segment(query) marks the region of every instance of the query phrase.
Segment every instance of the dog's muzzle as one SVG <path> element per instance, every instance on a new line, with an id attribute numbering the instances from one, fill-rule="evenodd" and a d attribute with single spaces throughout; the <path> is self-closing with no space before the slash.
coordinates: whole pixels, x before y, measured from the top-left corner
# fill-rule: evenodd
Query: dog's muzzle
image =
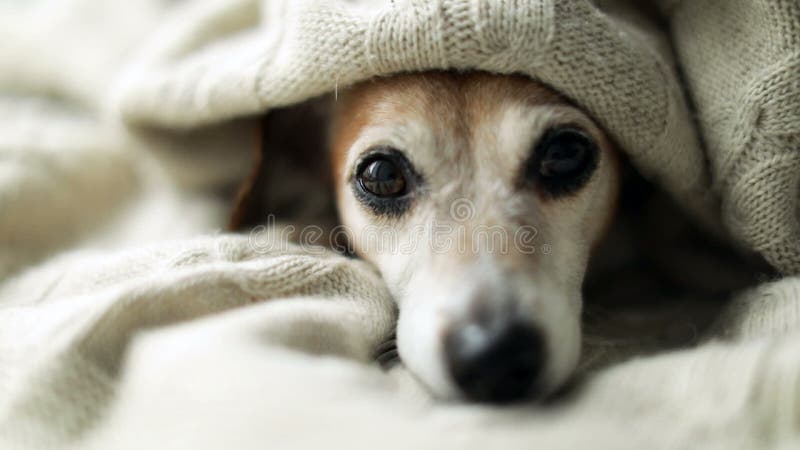
<path id="1" fill-rule="evenodd" d="M 472 322 L 451 328 L 445 339 L 445 352 L 449 371 L 456 384 L 467 398 L 476 401 L 496 403 L 506 403 L 529 398 L 536 395 L 541 386 L 541 376 L 546 364 L 546 350 L 542 334 L 535 325 L 516 318 L 509 318 L 503 320 L 484 323 Z"/>

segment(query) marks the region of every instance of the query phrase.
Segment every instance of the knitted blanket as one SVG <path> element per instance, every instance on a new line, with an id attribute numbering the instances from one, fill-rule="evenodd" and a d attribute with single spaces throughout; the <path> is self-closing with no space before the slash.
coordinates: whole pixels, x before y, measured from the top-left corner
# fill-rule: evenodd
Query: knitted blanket
<path id="1" fill-rule="evenodd" d="M 339 447 L 344 448 L 793 448 L 800 443 L 800 233 L 797 202 L 800 171 L 800 8 L 794 0 L 663 0 L 641 9 L 643 2 L 568 0 L 356 0 L 183 0 L 54 0 L 0 4 L 0 448 L 174 448 L 178 449 Z M 637 170 L 668 193 L 709 237 L 737 250 L 761 254 L 778 275 L 732 293 L 704 289 L 656 303 L 652 300 L 674 294 L 654 288 L 636 306 L 663 325 L 657 327 L 614 307 L 586 319 L 604 326 L 587 336 L 582 375 L 575 387 L 549 404 L 499 408 L 435 401 L 401 365 L 385 372 L 374 363 L 376 348 L 392 334 L 397 311 L 377 272 L 367 264 L 322 249 L 284 243 L 277 227 L 238 234 L 221 233 L 231 209 L 230 191 L 249 171 L 261 113 L 299 103 L 371 76 L 430 69 L 470 69 L 527 74 L 549 84 L 592 114 L 626 153 Z M 690 251 L 680 254 L 677 276 L 712 284 L 701 264 L 702 255 Z M 617 272 L 614 286 L 632 286 L 639 280 Z M 653 339 L 656 333 L 683 335 L 677 339 Z"/>

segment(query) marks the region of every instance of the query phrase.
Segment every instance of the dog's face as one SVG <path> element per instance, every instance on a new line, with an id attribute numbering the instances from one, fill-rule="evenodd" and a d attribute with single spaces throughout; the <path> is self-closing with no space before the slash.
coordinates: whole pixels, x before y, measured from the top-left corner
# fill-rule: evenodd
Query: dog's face
<path id="1" fill-rule="evenodd" d="M 399 304 L 398 350 L 406 366 L 439 396 L 463 396 L 472 400 L 501 402 L 544 395 L 564 383 L 576 365 L 580 350 L 581 285 L 590 252 L 611 218 L 616 198 L 618 170 L 612 147 L 602 130 L 585 114 L 542 85 L 524 77 L 483 74 L 426 73 L 404 75 L 364 82 L 339 95 L 332 125 L 331 143 L 340 219 L 349 232 L 355 252 L 378 267 Z"/>

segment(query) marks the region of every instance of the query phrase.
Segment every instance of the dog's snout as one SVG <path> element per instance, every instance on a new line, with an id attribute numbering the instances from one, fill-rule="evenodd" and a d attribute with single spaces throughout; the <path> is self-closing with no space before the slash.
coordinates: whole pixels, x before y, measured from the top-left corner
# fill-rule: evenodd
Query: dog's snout
<path id="1" fill-rule="evenodd" d="M 510 320 L 498 325 L 490 326 L 473 323 L 453 328 L 446 337 L 445 348 L 449 369 L 454 380 L 465 396 L 471 400 L 496 403 L 505 403 L 524 399 L 535 394 L 546 362 L 545 348 L 542 335 L 534 325 L 518 321 Z"/>

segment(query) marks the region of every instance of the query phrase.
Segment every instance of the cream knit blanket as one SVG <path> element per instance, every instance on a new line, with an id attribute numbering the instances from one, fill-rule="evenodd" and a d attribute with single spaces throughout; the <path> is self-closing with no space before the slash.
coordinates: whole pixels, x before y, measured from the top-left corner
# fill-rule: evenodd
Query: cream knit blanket
<path id="1" fill-rule="evenodd" d="M 800 7 L 795 0 L 662 0 L 650 15 L 634 13 L 621 1 L 551 0 L 282 0 L 183 0 L 56 0 L 0 3 L 0 448 L 177 448 L 535 448 L 794 448 L 800 444 L 800 278 L 800 232 L 797 201 L 800 171 Z M 738 246 L 760 252 L 784 277 L 736 294 L 712 327 L 690 347 L 629 358 L 589 373 L 581 387 L 553 405 L 503 408 L 434 403 L 401 366 L 385 374 L 371 362 L 374 348 L 391 333 L 396 312 L 380 277 L 366 264 L 324 252 L 277 243 L 269 236 L 219 234 L 230 206 L 216 194 L 245 176 L 254 142 L 255 115 L 272 108 L 295 103 L 369 76 L 435 68 L 469 68 L 530 74 L 554 86 L 599 118 L 641 172 L 666 188 L 710 232 L 730 232 Z M 676 75 L 671 55 L 675 55 L 682 78 Z"/>

